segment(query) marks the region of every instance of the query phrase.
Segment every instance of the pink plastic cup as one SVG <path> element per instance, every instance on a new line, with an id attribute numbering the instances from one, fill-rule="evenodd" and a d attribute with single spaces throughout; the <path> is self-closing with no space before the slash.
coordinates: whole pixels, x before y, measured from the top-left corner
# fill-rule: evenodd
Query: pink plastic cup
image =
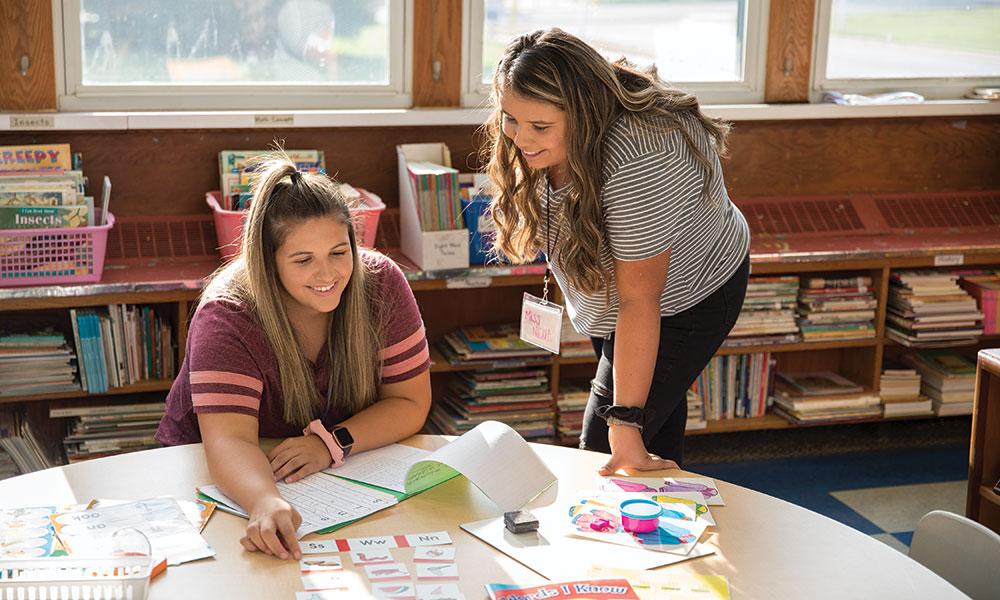
<path id="1" fill-rule="evenodd" d="M 620 507 L 623 528 L 627 531 L 635 533 L 644 533 L 653 531 L 657 529 L 660 516 L 663 508 L 655 501 L 644 499 L 631 499 L 621 502 Z"/>

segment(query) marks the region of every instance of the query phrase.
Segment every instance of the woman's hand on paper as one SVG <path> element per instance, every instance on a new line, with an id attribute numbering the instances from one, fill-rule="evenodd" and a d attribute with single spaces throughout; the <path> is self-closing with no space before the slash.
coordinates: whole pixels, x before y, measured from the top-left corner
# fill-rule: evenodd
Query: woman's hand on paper
<path id="1" fill-rule="evenodd" d="M 633 471 L 644 471 L 674 469 L 679 468 L 676 462 L 662 458 L 647 451 L 644 445 L 640 430 L 633 427 L 622 425 L 609 426 L 609 439 L 612 455 L 609 461 L 599 469 L 599 475 L 604 476 L 612 475 L 621 469 Z"/>
<path id="2" fill-rule="evenodd" d="M 286 483 L 291 483 L 330 466 L 332 460 L 330 452 L 322 440 L 317 435 L 309 435 L 289 438 L 280 443 L 267 454 L 274 476 L 275 481 L 282 480 Z"/>
<path id="3" fill-rule="evenodd" d="M 291 556 L 298 560 L 302 555 L 296 536 L 296 532 L 302 520 L 297 510 L 280 497 L 271 496 L 263 498 L 253 506 L 249 514 L 249 523 L 246 530 L 246 535 L 239 541 L 245 549 L 252 552 L 259 551 L 278 557 L 284 560 Z"/>

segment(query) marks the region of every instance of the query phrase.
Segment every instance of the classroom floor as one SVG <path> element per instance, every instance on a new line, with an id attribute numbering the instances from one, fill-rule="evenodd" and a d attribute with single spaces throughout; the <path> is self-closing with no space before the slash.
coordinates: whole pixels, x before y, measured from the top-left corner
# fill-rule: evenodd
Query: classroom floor
<path id="1" fill-rule="evenodd" d="M 931 510 L 941 509 L 964 515 L 967 479 L 970 417 L 946 418 L 787 430 L 722 434 L 688 437 L 686 452 L 686 469 L 728 481 L 792 502 L 855 528 L 905 553 L 918 519 Z"/>

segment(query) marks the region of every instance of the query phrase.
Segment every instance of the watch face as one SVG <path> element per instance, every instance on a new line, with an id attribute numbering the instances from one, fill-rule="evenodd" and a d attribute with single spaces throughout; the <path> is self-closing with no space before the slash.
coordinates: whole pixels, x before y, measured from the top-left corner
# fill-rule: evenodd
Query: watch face
<path id="1" fill-rule="evenodd" d="M 346 427 L 338 427 L 333 430 L 332 433 L 339 446 L 343 448 L 353 445 L 354 441 L 353 437 Z"/>

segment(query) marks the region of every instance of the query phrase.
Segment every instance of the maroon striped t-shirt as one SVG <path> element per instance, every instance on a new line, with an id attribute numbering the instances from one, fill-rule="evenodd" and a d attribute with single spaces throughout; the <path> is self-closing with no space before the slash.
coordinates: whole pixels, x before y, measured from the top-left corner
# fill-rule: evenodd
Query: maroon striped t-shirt
<path id="1" fill-rule="evenodd" d="M 240 303 L 227 300 L 212 300 L 200 305 L 190 324 L 185 359 L 166 399 L 166 411 L 155 437 L 166 446 L 200 442 L 201 438 L 196 414 L 212 412 L 235 412 L 258 417 L 260 437 L 284 438 L 301 435 L 302 428 L 286 421 L 283 416 L 283 403 L 277 359 L 253 311 Z M 418 306 L 403 273 L 392 260 L 376 252 L 364 251 L 362 259 L 373 267 L 371 277 L 378 305 L 382 305 L 384 346 L 378 355 L 382 362 L 381 384 L 405 381 L 427 370 L 430 364 L 428 347 Z M 329 352 L 325 343 L 312 370 L 316 389 L 325 399 L 330 377 Z M 332 400 L 330 413 L 321 418 L 328 429 L 350 416 Z"/>

